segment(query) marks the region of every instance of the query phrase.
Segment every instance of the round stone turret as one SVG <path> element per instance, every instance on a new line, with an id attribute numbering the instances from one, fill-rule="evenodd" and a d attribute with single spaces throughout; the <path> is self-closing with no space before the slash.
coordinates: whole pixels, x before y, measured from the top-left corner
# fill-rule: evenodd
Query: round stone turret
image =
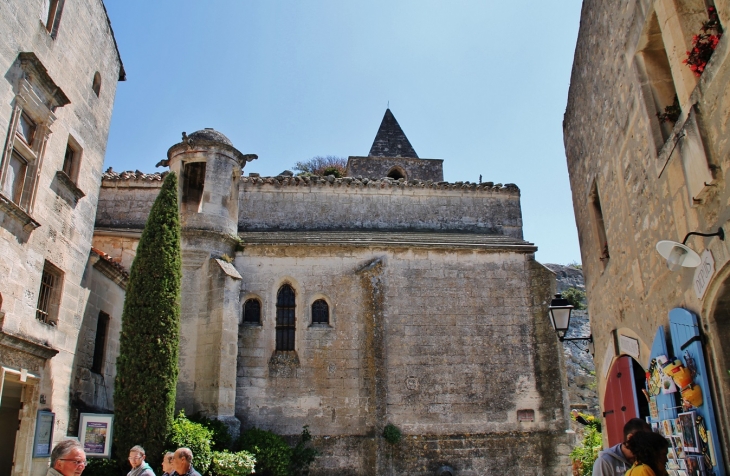
<path id="1" fill-rule="evenodd" d="M 203 141 L 220 142 L 227 145 L 233 147 L 232 142 L 223 134 L 217 131 L 212 128 L 205 128 L 205 129 L 197 131 L 193 133 L 188 136 L 189 139 L 195 141 Z"/>
<path id="2" fill-rule="evenodd" d="M 183 229 L 213 231 L 233 235 L 237 234 L 239 181 L 245 163 L 257 158 L 254 154 L 245 155 L 240 152 L 225 135 L 211 128 L 207 128 L 190 134 L 182 133 L 182 141 L 169 148 L 167 164 L 173 172 L 177 173 L 179 178 L 179 199 Z"/>

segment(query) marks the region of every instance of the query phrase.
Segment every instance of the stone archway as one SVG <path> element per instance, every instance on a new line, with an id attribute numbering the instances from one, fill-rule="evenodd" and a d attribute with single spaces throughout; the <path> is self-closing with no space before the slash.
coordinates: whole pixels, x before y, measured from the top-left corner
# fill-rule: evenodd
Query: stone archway
<path id="1" fill-rule="evenodd" d="M 394 180 L 405 179 L 407 180 L 406 172 L 403 168 L 399 166 L 395 166 L 390 169 L 387 174 L 387 177 L 394 179 Z"/>

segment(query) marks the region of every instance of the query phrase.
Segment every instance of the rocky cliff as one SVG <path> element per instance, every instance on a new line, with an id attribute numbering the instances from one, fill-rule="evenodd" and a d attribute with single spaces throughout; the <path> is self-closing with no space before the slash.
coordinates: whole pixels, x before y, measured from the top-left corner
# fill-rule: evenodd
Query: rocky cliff
<path id="1" fill-rule="evenodd" d="M 577 409 L 582 412 L 586 412 L 597 415 L 599 406 L 595 376 L 595 368 L 593 358 L 590 353 L 586 351 L 583 342 L 564 342 L 564 352 L 567 369 L 569 400 L 571 409 Z M 585 292 L 585 286 L 582 271 L 573 267 L 554 264 L 546 264 L 544 265 L 556 274 L 557 284 L 557 292 L 563 292 L 570 288 L 576 288 Z M 571 315 L 570 329 L 567 337 L 586 336 L 591 334 L 588 313 L 584 310 L 574 310 Z"/>

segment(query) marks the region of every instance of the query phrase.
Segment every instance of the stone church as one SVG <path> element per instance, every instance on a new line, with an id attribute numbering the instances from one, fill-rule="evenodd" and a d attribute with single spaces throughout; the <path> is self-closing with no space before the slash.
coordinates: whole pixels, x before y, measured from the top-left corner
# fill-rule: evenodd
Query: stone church
<path id="1" fill-rule="evenodd" d="M 419 158 L 391 111 L 387 110 L 368 156 L 349 157 L 346 177 L 242 174 L 244 167 L 257 156 L 240 152 L 223 134 L 209 128 L 185 135 L 160 164 L 179 174 L 183 245 L 182 338 L 177 406 L 227 421 L 234 430 L 255 426 L 294 436 L 308 424 L 320 453 L 314 474 L 440 474 L 485 475 L 509 470 L 517 474 L 554 474 L 567 467 L 564 447 L 566 420 L 560 347 L 546 317 L 555 275 L 533 259 L 536 246 L 523 240 L 519 189 L 514 184 L 444 182 L 442 160 Z M 102 181 L 92 246 L 108 260 L 128 270 L 150 207 L 161 185 L 162 174 L 118 173 L 108 170 Z M 111 388 L 114 372 L 112 356 L 104 368 L 102 380 L 79 368 L 74 392 L 78 405 L 112 409 Z M 393 447 L 380 436 L 387 423 L 399 427 L 405 438 Z M 85 332 L 92 336 L 97 321 L 91 319 Z M 120 319 L 117 309 L 110 320 Z"/>
<path id="2" fill-rule="evenodd" d="M 535 245 L 523 240 L 519 188 L 511 184 L 444 182 L 442 160 L 419 158 L 391 111 L 387 111 L 368 155 L 349 158 L 346 177 L 259 176 L 243 170 L 257 156 L 240 152 L 223 134 L 210 129 L 193 132 L 171 147 L 162 165 L 178 174 L 183 236 L 182 338 L 177 407 L 226 421 L 233 431 L 255 426 L 294 436 L 308 424 L 319 452 L 314 475 L 402 474 L 417 475 L 557 474 L 568 468 L 562 352 L 546 317 L 555 275 L 534 260 Z M 113 386 L 125 289 L 136 246 L 164 174 L 102 171 L 117 82 L 127 78 L 102 0 L 9 0 L 0 3 L 0 127 L 7 131 L 0 155 L 0 475 L 44 475 L 51 446 L 78 433 L 80 413 L 110 413 L 114 411 Z M 380 436 L 388 423 L 399 428 L 404 438 L 394 446 Z"/>

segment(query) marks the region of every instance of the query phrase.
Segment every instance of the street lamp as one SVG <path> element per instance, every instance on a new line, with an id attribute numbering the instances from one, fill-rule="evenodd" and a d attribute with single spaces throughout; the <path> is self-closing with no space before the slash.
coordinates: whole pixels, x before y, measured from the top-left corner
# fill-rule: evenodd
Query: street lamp
<path id="1" fill-rule="evenodd" d="M 551 302 L 548 308 L 550 321 L 557 335 L 560 342 L 569 341 L 587 341 L 587 351 L 593 355 L 595 352 L 592 335 L 585 337 L 565 337 L 569 329 L 571 313 L 574 308 L 559 292 Z"/>
<path id="2" fill-rule="evenodd" d="M 664 240 L 657 242 L 656 249 L 667 261 L 667 265 L 670 271 L 677 271 L 684 267 L 688 267 L 693 268 L 699 266 L 701 262 L 700 256 L 685 244 L 690 236 L 695 235 L 706 237 L 717 236 L 724 242 L 724 230 L 720 227 L 716 233 L 709 233 L 691 232 L 686 235 L 682 243 L 675 242 L 670 240 Z"/>

